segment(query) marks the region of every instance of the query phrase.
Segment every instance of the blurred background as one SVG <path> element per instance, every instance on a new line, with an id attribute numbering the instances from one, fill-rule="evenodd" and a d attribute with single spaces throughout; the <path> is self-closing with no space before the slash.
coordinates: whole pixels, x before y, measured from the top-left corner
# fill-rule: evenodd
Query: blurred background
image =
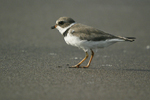
<path id="1" fill-rule="evenodd" d="M 107 0 L 94 0 L 90 1 L 84 0 L 67 0 L 63 1 L 55 0 L 43 0 L 45 1 L 37 0 L 1 0 L 0 7 L 0 13 L 1 11 L 0 20 L 0 32 L 1 30 L 0 37 L 0 46 L 16 46 L 25 47 L 30 46 L 47 47 L 52 45 L 55 43 L 63 43 L 60 45 L 67 45 L 63 41 L 63 39 L 57 31 L 50 30 L 50 26 L 54 25 L 57 19 L 62 16 L 66 16 L 71 17 L 77 22 L 89 25 L 95 27 L 104 31 L 110 33 L 117 35 L 128 36 L 134 36 L 138 38 L 136 45 L 139 41 L 144 43 L 143 48 L 149 45 L 149 35 L 150 13 L 149 15 L 150 7 L 149 8 L 150 3 L 149 0 L 115 0 L 111 1 Z M 59 46 L 58 44 L 54 46 Z"/>
<path id="2" fill-rule="evenodd" d="M 83 99 L 90 100 L 99 98 L 112 100 L 113 99 L 134 99 L 138 100 L 142 99 L 148 100 L 150 91 L 149 87 L 150 63 L 150 27 L 149 29 L 150 21 L 150 0 L 76 0 L 1 0 L 0 3 L 0 99 L 4 100 L 29 99 L 34 99 L 38 100 L 45 99 L 79 99 L 77 100 Z M 88 70 L 82 69 L 69 69 L 68 66 L 74 65 L 84 57 L 84 52 L 74 47 L 68 46 L 65 42 L 63 38 L 57 30 L 51 30 L 50 27 L 55 24 L 55 21 L 61 16 L 67 16 L 73 18 L 76 22 L 92 26 L 101 30 L 115 35 L 132 37 L 136 37 L 136 41 L 132 43 L 128 42 L 116 44 L 108 48 L 96 51 L 92 64 Z"/>

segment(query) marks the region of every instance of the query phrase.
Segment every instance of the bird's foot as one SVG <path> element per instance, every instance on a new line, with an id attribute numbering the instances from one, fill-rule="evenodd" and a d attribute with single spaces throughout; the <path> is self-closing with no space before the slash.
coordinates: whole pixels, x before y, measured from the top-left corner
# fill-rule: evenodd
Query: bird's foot
<path id="1" fill-rule="evenodd" d="M 76 65 L 68 68 L 87 68 L 90 66 L 82 66 L 80 67 L 80 65 Z"/>
<path id="2" fill-rule="evenodd" d="M 82 66 L 79 68 L 88 68 L 90 66 Z"/>
<path id="3" fill-rule="evenodd" d="M 77 65 L 69 67 L 70 68 L 81 68 L 79 66 L 81 65 Z"/>

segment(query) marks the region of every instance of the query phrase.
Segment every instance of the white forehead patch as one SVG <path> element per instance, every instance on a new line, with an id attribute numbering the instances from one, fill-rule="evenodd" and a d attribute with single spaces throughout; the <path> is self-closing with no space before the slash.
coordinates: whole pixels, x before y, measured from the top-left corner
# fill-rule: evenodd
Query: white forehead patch
<path id="1" fill-rule="evenodd" d="M 58 20 L 57 19 L 56 24 L 58 24 Z"/>

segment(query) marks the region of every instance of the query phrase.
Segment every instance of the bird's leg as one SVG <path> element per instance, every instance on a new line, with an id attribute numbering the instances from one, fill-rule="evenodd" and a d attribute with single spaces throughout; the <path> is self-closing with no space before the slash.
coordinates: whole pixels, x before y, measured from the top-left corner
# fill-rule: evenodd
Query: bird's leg
<path id="1" fill-rule="evenodd" d="M 88 66 L 83 66 L 79 68 L 88 68 L 89 67 L 92 60 L 94 56 L 94 53 L 91 48 L 91 57 L 87 65 Z"/>
<path id="2" fill-rule="evenodd" d="M 88 58 L 88 54 L 89 53 L 85 52 L 86 53 L 85 58 L 80 61 L 77 65 L 70 67 L 71 68 L 79 68 L 79 66 Z"/>

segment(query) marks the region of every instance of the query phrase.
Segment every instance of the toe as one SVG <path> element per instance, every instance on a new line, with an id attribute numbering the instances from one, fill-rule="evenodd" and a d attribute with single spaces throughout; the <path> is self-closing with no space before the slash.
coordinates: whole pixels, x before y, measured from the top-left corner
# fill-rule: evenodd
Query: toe
<path id="1" fill-rule="evenodd" d="M 79 65 L 74 65 L 76 66 L 68 67 L 71 68 L 79 68 Z"/>
<path id="2" fill-rule="evenodd" d="M 81 66 L 83 67 L 79 67 L 82 68 L 88 68 L 90 66 Z"/>

